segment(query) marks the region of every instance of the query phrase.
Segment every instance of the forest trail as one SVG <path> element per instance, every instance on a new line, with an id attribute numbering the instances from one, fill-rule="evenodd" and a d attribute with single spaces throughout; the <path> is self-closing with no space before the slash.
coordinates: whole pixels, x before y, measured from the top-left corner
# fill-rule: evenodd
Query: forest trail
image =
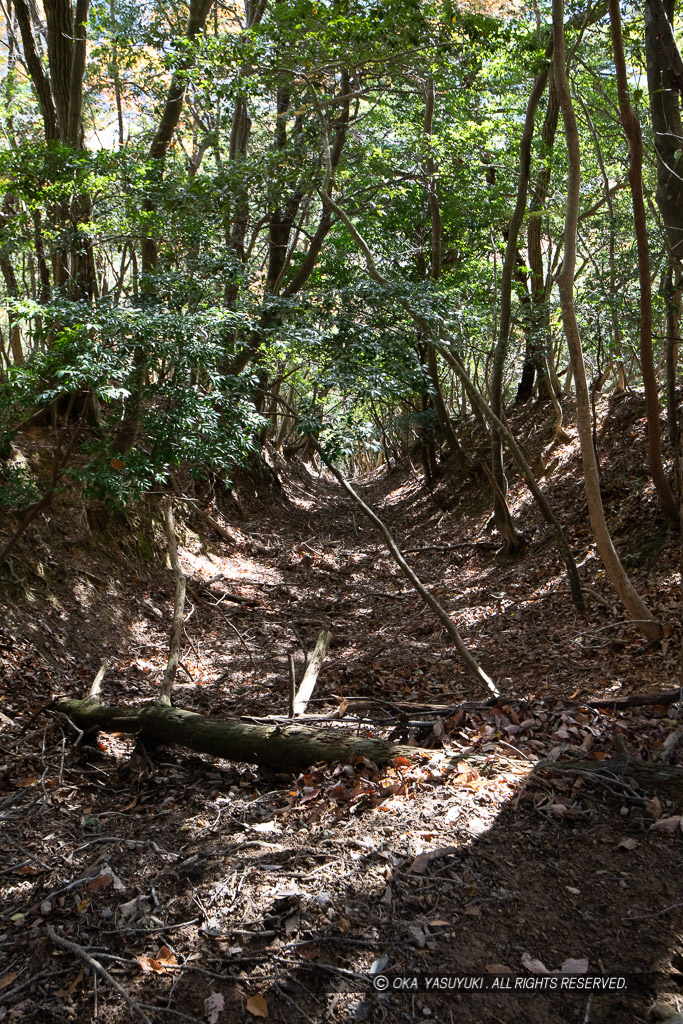
<path id="1" fill-rule="evenodd" d="M 287 713 L 287 655 L 295 651 L 298 677 L 321 629 L 332 631 L 332 645 L 308 711 L 337 727 L 341 699 L 368 698 L 354 728 L 445 747 L 465 756 L 456 771 L 437 759 L 378 770 L 370 763 L 317 767 L 295 777 L 172 750 L 135 751 L 131 738 L 102 734 L 97 747 L 75 746 L 69 723 L 53 716 L 32 718 L 55 692 L 81 697 L 104 656 L 110 660 L 102 697 L 108 702 L 135 703 L 155 697 L 165 664 L 173 589 L 161 546 L 144 562 L 118 538 L 86 537 L 75 509 L 61 522 L 63 563 L 40 569 L 46 538 L 38 536 L 23 597 L 8 608 L 3 631 L 5 729 L 2 822 L 5 893 L 0 944 L 7 966 L 0 998 L 9 1020 L 90 1021 L 93 1011 L 93 978 L 54 959 L 46 932 L 76 922 L 68 935 L 105 966 L 152 1019 L 164 1019 L 163 1006 L 193 1020 L 210 1020 L 213 995 L 224 1008 L 216 1020 L 330 1021 L 453 1021 L 516 1024 L 641 1021 L 656 996 L 673 1000 L 672 979 L 683 967 L 680 901 L 680 801 L 673 793 L 642 791 L 620 780 L 530 774 L 537 758 L 610 758 L 625 745 L 633 756 L 651 757 L 676 727 L 675 706 L 593 710 L 580 701 L 676 686 L 676 648 L 655 652 L 622 620 L 588 545 L 580 496 L 561 472 L 552 481 L 588 590 L 591 612 L 582 620 L 572 610 L 560 560 L 522 487 L 512 484 L 510 502 L 531 544 L 520 560 L 502 560 L 484 527 L 491 507 L 485 493 L 463 505 L 445 482 L 431 495 L 411 476 L 380 471 L 357 486 L 386 522 L 424 583 L 439 597 L 504 696 L 493 708 L 464 671 L 441 629 L 401 577 L 376 534 L 335 482 L 294 466 L 281 493 L 262 498 L 238 489 L 247 518 L 222 520 L 232 540 L 198 537 L 194 517 L 178 515 L 182 567 L 189 578 L 185 634 L 174 702 L 212 716 L 255 719 Z M 533 980 L 541 962 L 550 971 L 586 959 L 590 972 L 651 972 L 620 993 L 397 990 L 393 979 L 404 976 L 506 972 Z M 674 631 L 677 606 L 675 552 L 660 542 L 656 563 L 642 562 L 669 629 Z M 99 981 L 98 1018 L 108 1024 L 130 1019 L 129 1011 L 107 984 Z M 372 985 L 372 971 L 389 977 L 387 993 Z M 441 715 L 427 705 L 466 706 Z M 632 536 L 633 550 L 642 551 L 648 538 Z"/>

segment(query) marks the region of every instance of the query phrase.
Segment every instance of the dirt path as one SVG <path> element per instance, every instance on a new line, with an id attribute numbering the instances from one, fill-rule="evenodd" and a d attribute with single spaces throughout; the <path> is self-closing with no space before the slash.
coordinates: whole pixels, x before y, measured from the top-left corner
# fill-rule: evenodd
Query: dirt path
<path id="1" fill-rule="evenodd" d="M 98 748 L 74 747 L 69 723 L 32 714 L 55 690 L 80 695 L 104 654 L 112 658 L 103 697 L 128 702 L 153 698 L 163 669 L 172 586 L 158 559 L 141 567 L 125 557 L 112 577 L 110 548 L 68 546 L 73 561 L 47 600 L 43 583 L 31 580 L 36 612 L 12 606 L 2 632 L 6 722 L 3 737 L 0 867 L 5 891 L 0 923 L 0 1020 L 117 1022 L 132 1018 L 118 995 L 69 954 L 57 957 L 47 929 L 76 942 L 112 974 L 151 1019 L 284 1021 L 456 1021 L 490 1024 L 644 1021 L 654 997 L 681 998 L 674 976 L 683 970 L 680 799 L 621 786 L 601 789 L 576 776 L 529 780 L 533 761 L 547 756 L 610 757 L 618 735 L 635 757 L 650 757 L 674 728 L 673 709 L 641 708 L 614 715 L 560 699 L 673 685 L 676 650 L 652 651 L 621 621 L 587 548 L 581 573 L 598 598 L 588 620 L 578 620 L 569 606 L 559 563 L 521 491 L 512 495 L 533 547 L 522 563 L 501 564 L 485 532 L 486 500 L 465 510 L 425 494 L 411 479 L 379 478 L 362 485 L 404 547 L 430 547 L 410 555 L 417 572 L 453 613 L 464 637 L 507 696 L 498 706 L 439 718 L 418 706 L 482 699 L 443 636 L 337 486 L 303 473 L 287 483 L 287 498 L 251 508 L 248 523 L 227 523 L 234 542 L 203 543 L 186 532 L 181 557 L 190 582 L 186 640 L 176 702 L 218 716 L 283 714 L 287 705 L 287 653 L 296 650 L 299 673 L 320 629 L 330 628 L 334 641 L 310 710 L 335 715 L 340 695 L 418 705 L 408 723 L 366 708 L 355 727 L 382 736 L 397 730 L 472 756 L 457 771 L 434 764 L 403 764 L 378 772 L 371 763 L 318 768 L 294 778 L 172 750 L 136 751 L 125 737 L 103 737 Z M 553 988 L 534 960 L 555 971 L 569 960 L 588 960 L 588 971 L 628 974 L 625 991 L 591 992 Z M 671 562 L 646 572 L 664 615 L 675 615 Z M 579 547 L 584 523 L 567 508 L 573 542 Z M 457 990 L 469 972 L 490 991 Z M 386 992 L 369 980 L 371 973 L 388 978 Z M 432 545 L 471 544 L 443 552 Z M 425 992 L 426 975 L 442 978 Z"/>

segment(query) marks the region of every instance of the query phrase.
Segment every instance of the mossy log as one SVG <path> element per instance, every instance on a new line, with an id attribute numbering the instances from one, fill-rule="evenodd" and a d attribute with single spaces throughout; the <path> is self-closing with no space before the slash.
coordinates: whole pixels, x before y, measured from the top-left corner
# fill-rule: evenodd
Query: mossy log
<path id="1" fill-rule="evenodd" d="M 286 771 L 303 769 L 317 762 L 352 762 L 357 756 L 365 757 L 379 765 L 385 764 L 400 756 L 412 756 L 418 753 L 430 755 L 434 752 L 411 746 L 345 735 L 337 730 L 311 728 L 299 725 L 260 725 L 212 718 L 171 706 L 153 703 L 137 707 L 104 705 L 90 698 L 80 699 L 62 699 L 55 708 L 69 717 L 77 727 L 87 733 L 99 731 L 138 734 L 141 739 L 163 744 L 184 746 L 198 752 Z"/>

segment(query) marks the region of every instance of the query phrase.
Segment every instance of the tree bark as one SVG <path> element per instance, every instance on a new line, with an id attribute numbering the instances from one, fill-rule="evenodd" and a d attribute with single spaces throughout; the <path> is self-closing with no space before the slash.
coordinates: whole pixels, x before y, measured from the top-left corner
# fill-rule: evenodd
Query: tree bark
<path id="1" fill-rule="evenodd" d="M 657 185 L 656 199 L 668 237 L 672 256 L 677 266 L 683 264 L 683 152 L 680 147 L 683 134 L 679 95 L 683 90 L 683 66 L 672 29 L 675 0 L 647 0 L 645 7 L 645 40 L 648 87 L 657 161 Z"/>
<path id="2" fill-rule="evenodd" d="M 31 26 L 31 21 L 29 7 L 26 0 L 14 0 L 14 7 L 21 34 L 25 62 L 35 90 L 43 119 L 45 138 L 48 142 L 59 138 L 59 128 L 49 80 L 37 50 Z"/>
<path id="3" fill-rule="evenodd" d="M 650 472 L 663 513 L 671 524 L 678 525 L 678 509 L 662 462 L 659 397 L 652 347 L 652 303 L 649 248 L 642 178 L 643 145 L 640 125 L 631 106 L 621 27 L 619 0 L 608 0 L 620 113 L 623 129 L 629 145 L 629 180 L 632 197 L 634 228 L 637 246 L 640 300 L 640 359 L 646 404 L 648 459 Z"/>
<path id="4" fill-rule="evenodd" d="M 548 89 L 548 100 L 541 134 L 543 163 L 539 170 L 529 207 L 529 215 L 527 231 L 527 241 L 531 289 L 530 319 L 531 323 L 529 342 L 526 347 L 522 375 L 516 395 L 516 401 L 522 403 L 529 400 L 533 394 L 534 379 L 538 375 L 539 387 L 544 375 L 544 355 L 549 355 L 550 328 L 548 299 L 541 240 L 542 236 L 541 224 L 543 213 L 548 196 L 551 177 L 552 154 L 559 114 L 559 108 L 554 81 L 551 77 Z"/>
<path id="5" fill-rule="evenodd" d="M 73 36 L 74 22 L 71 0 L 43 0 L 47 24 L 47 45 L 50 80 L 59 129 L 59 136 L 64 143 L 68 141 L 68 130 L 73 50 Z"/>
<path id="6" fill-rule="evenodd" d="M 409 757 L 419 753 L 430 753 L 419 748 L 345 735 L 337 730 L 314 729 L 298 725 L 256 725 L 235 721 L 213 719 L 196 713 L 155 702 L 138 707 L 104 705 L 87 699 L 65 699 L 57 702 L 56 709 L 69 716 L 76 726 L 86 732 L 101 730 L 137 734 L 141 739 L 163 744 L 180 745 L 196 751 L 237 761 L 242 761 L 284 771 L 297 771 L 320 761 L 335 762 L 351 762 L 358 757 L 366 757 L 379 765 L 385 764 L 400 756 Z"/>
<path id="7" fill-rule="evenodd" d="M 82 126 L 81 120 L 83 93 L 83 76 L 85 71 L 87 34 L 86 29 L 90 0 L 77 0 L 74 18 L 71 68 L 70 74 L 68 110 L 65 137 L 65 141 L 75 148 L 81 148 Z"/>
<path id="8" fill-rule="evenodd" d="M 511 322 L 512 286 L 516 264 L 518 239 L 526 207 L 530 173 L 531 149 L 536 111 L 547 82 L 549 70 L 546 66 L 535 79 L 527 106 L 520 148 L 520 159 L 516 203 L 507 231 L 506 249 L 501 272 L 499 325 L 492 365 L 490 385 L 490 402 L 492 410 L 500 420 L 503 415 L 503 374 L 508 351 Z M 504 541 L 506 550 L 511 553 L 521 550 L 523 542 L 516 529 L 505 500 L 507 485 L 504 469 L 502 440 L 496 432 L 491 434 L 492 473 L 498 488 L 494 492 L 493 508 L 496 525 Z"/>
<path id="9" fill-rule="evenodd" d="M 658 639 L 661 631 L 660 625 L 635 590 L 623 569 L 606 524 L 602 502 L 598 469 L 592 441 L 592 427 L 589 394 L 580 338 L 574 305 L 574 278 L 576 259 L 576 244 L 580 197 L 580 151 L 578 131 L 566 69 L 563 11 L 563 0 L 553 0 L 554 73 L 564 124 L 568 156 L 568 189 L 565 223 L 565 249 L 563 265 L 558 281 L 564 330 L 571 356 L 575 381 L 577 408 L 577 424 L 580 442 L 589 515 L 598 551 L 612 583 L 630 618 L 637 621 L 642 632 L 650 639 Z"/>
<path id="10" fill-rule="evenodd" d="M 157 174 L 163 174 L 162 164 L 180 119 L 187 88 L 187 71 L 192 60 L 191 49 L 181 62 L 181 67 L 173 73 L 157 130 L 149 148 L 148 159 L 157 162 Z M 156 270 L 158 258 L 156 240 L 153 235 L 148 234 L 143 237 L 141 251 L 142 259 L 143 291 L 155 291 L 148 277 Z M 186 35 L 187 42 L 192 42 L 203 29 L 213 0 L 191 0 Z M 145 213 L 153 213 L 157 207 L 153 200 L 146 197 L 141 205 Z"/>
<path id="11" fill-rule="evenodd" d="M 667 335 L 665 340 L 666 348 L 666 371 L 668 435 L 670 444 L 675 458 L 680 456 L 681 434 L 677 398 L 677 376 L 680 342 L 680 324 L 681 288 L 675 286 L 673 270 L 670 263 L 666 284 L 666 313 Z"/>

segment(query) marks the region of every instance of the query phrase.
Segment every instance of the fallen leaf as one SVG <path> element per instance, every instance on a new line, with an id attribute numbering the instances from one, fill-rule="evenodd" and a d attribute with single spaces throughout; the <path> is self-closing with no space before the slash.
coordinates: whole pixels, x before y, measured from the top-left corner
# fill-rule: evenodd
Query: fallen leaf
<path id="1" fill-rule="evenodd" d="M 6 988 L 15 980 L 18 975 L 18 972 L 10 972 L 4 975 L 0 980 L 0 989 Z"/>
<path id="2" fill-rule="evenodd" d="M 157 954 L 156 960 L 161 964 L 167 967 L 177 966 L 178 962 L 174 953 L 166 945 L 162 945 Z"/>
<path id="3" fill-rule="evenodd" d="M 560 973 L 567 974 L 584 974 L 588 972 L 589 962 L 587 958 L 576 959 L 570 958 L 563 962 L 560 968 Z"/>
<path id="4" fill-rule="evenodd" d="M 246 1007 L 247 1011 L 254 1016 L 265 1018 L 269 1016 L 267 1003 L 263 996 L 259 995 L 254 995 L 247 1000 Z M 215 1019 L 210 1023 L 214 1024 Z"/>
<path id="5" fill-rule="evenodd" d="M 521 958 L 521 962 L 524 967 L 533 974 L 549 974 L 548 968 L 539 960 L 531 957 L 529 953 L 524 952 Z"/>
<path id="6" fill-rule="evenodd" d="M 76 978 L 68 985 L 54 993 L 56 996 L 61 997 L 72 995 L 76 989 L 81 983 L 83 980 L 84 972 L 80 971 Z"/>
<path id="7" fill-rule="evenodd" d="M 298 948 L 298 955 L 304 959 L 311 960 L 318 957 L 320 951 L 318 947 L 312 944 L 304 946 Z"/>
<path id="8" fill-rule="evenodd" d="M 98 892 L 113 884 L 113 875 L 109 873 L 103 872 L 88 883 L 86 889 L 91 892 Z"/>
<path id="9" fill-rule="evenodd" d="M 409 868 L 409 873 L 423 874 L 432 859 L 431 851 L 423 851 L 415 857 Z"/>
<path id="10" fill-rule="evenodd" d="M 656 819 L 661 817 L 662 812 L 661 803 L 656 795 L 650 800 L 645 809 L 646 813 Z"/>
<path id="11" fill-rule="evenodd" d="M 622 848 L 630 851 L 635 849 L 639 844 L 634 838 L 628 837 L 623 839 L 617 844 L 617 848 Z"/>
<path id="12" fill-rule="evenodd" d="M 219 993 L 211 993 L 211 995 L 205 999 L 204 1004 L 205 1013 L 209 1024 L 217 1024 L 218 1019 L 222 1012 L 225 1004 L 224 997 Z M 247 1003 L 247 1009 L 249 1009 L 250 999 Z M 260 997 L 252 997 L 255 998 L 262 998 Z"/>
<path id="13" fill-rule="evenodd" d="M 678 831 L 683 827 L 682 823 L 683 821 L 682 817 L 679 815 L 665 818 L 660 818 L 657 820 L 650 826 L 651 830 L 656 830 L 669 833 L 673 833 Z"/>
<path id="14" fill-rule="evenodd" d="M 145 955 L 137 955 L 135 958 L 144 973 L 166 973 L 166 970 L 164 966 L 154 959 Z"/>

